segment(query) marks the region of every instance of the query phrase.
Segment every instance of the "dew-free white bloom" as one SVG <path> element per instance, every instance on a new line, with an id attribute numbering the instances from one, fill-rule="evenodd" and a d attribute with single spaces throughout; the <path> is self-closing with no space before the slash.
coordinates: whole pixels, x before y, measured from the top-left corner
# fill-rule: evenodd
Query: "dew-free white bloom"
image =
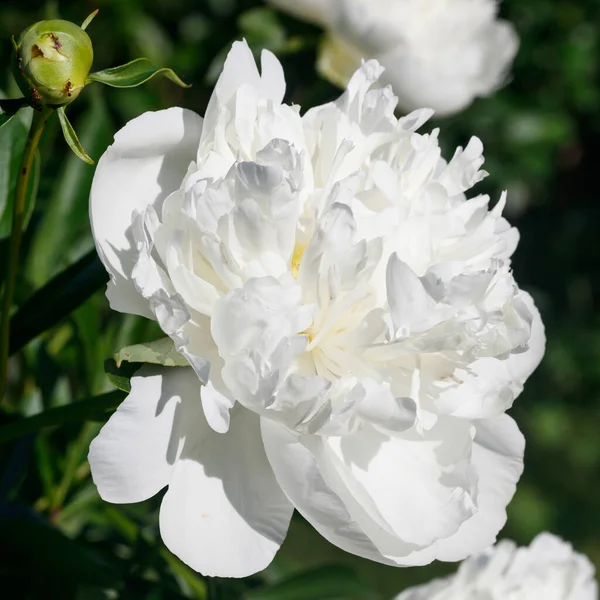
<path id="1" fill-rule="evenodd" d="M 407 590 L 398 596 L 397 600 L 598 600 L 598 586 L 594 576 L 594 567 L 587 557 L 574 551 L 570 544 L 549 533 L 542 533 L 535 538 L 529 547 L 518 548 L 512 541 L 504 540 L 482 552 L 467 559 L 460 566 L 456 574 L 447 578 L 435 580 L 428 584 Z"/>
<path id="2" fill-rule="evenodd" d="M 386 69 L 382 79 L 391 84 L 403 110 L 408 111 L 430 106 L 439 115 L 455 113 L 470 105 L 475 98 L 489 96 L 505 83 L 508 72 L 518 48 L 518 37 L 511 23 L 497 18 L 498 0 L 318 0 L 269 0 L 273 4 L 294 15 L 325 27 L 329 34 L 320 48 L 318 68 L 325 77 L 344 87 L 363 58 L 376 58 Z"/>
<path id="3" fill-rule="evenodd" d="M 383 70 L 374 60 L 362 65 L 339 100 L 300 114 L 299 107 L 282 104 L 286 81 L 274 55 L 263 51 L 261 76 L 246 43 L 235 43 L 203 118 L 178 108 L 143 115 L 124 126 L 98 164 L 91 192 L 90 213 L 97 249 L 111 277 L 107 294 L 113 309 L 154 318 L 189 363 L 191 368 L 143 368 L 132 380 L 132 391 L 90 447 L 90 461 L 95 484 L 107 502 L 143 501 L 168 485 L 160 513 L 161 534 L 168 547 L 188 564 L 207 575 L 245 576 L 267 567 L 282 542 L 294 507 L 327 539 L 347 551 L 391 565 L 419 565 L 436 559 L 456 561 L 493 543 L 522 470 L 524 441 L 513 419 L 504 414 L 543 355 L 544 329 L 530 296 L 517 288 L 509 266 L 518 235 L 501 216 L 504 198 L 490 211 L 486 195 L 467 200 L 465 193 L 484 176 L 481 142 L 474 138 L 447 163 L 441 158 L 437 135 L 415 133 L 432 112 L 422 109 L 398 121 L 394 116 L 395 98 L 389 88 L 371 89 Z"/>

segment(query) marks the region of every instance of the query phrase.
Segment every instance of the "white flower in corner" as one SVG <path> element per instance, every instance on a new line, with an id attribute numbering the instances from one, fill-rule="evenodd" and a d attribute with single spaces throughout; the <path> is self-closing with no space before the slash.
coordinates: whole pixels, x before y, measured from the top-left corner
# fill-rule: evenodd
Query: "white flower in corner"
<path id="1" fill-rule="evenodd" d="M 517 288 L 509 264 L 519 234 L 501 217 L 504 198 L 490 211 L 486 195 L 466 200 L 465 192 L 483 177 L 481 143 L 475 138 L 447 164 L 441 157 L 436 134 L 414 133 L 431 113 L 423 109 L 397 121 L 393 113 L 396 100 L 389 89 L 370 89 L 383 70 L 374 60 L 363 65 L 337 102 L 314 108 L 301 117 L 298 107 L 282 104 L 286 81 L 274 55 L 263 51 L 261 76 L 246 43 L 235 43 L 203 118 L 178 108 L 143 115 L 126 125 L 99 162 L 91 191 L 90 212 L 97 249 L 111 277 L 107 294 L 113 309 L 154 318 L 189 363 L 190 368 L 143 368 L 132 380 L 132 391 L 90 447 L 90 464 L 101 496 L 109 502 L 138 503 L 168 486 L 159 517 L 164 543 L 186 563 L 206 575 L 245 576 L 267 567 L 284 538 L 294 507 L 329 541 L 350 552 L 391 565 L 419 565 L 436 559 L 456 561 L 491 544 L 506 519 L 505 510 L 522 470 L 524 440 L 513 420 L 504 414 L 543 355 L 544 329 L 530 296 Z"/>
<path id="2" fill-rule="evenodd" d="M 574 551 L 570 544 L 549 533 L 542 533 L 535 538 L 529 547 L 518 548 L 513 542 L 505 540 L 479 554 L 470 557 L 461 564 L 456 574 L 447 578 L 435 580 L 429 584 L 410 589 L 399 595 L 395 600 L 598 600 L 598 586 L 594 576 L 594 567 L 587 557 Z"/>
<path id="3" fill-rule="evenodd" d="M 511 23 L 497 19 L 498 0 L 320 0 L 270 0 L 271 3 L 296 16 L 323 26 L 329 33 L 320 49 L 318 67 L 325 77 L 344 87 L 363 58 L 376 58 L 386 69 L 383 79 L 392 85 L 401 109 L 407 111 L 429 106 L 439 115 L 455 113 L 467 107 L 475 98 L 488 96 L 504 85 L 509 70 L 518 48 L 518 37 Z"/>

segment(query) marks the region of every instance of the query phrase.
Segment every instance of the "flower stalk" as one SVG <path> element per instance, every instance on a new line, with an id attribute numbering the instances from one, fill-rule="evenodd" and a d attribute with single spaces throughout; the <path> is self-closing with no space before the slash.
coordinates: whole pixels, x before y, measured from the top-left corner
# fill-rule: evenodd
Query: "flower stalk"
<path id="1" fill-rule="evenodd" d="M 2 311 L 0 331 L 0 403 L 4 397 L 7 385 L 7 372 L 9 352 L 10 316 L 18 267 L 25 210 L 25 200 L 35 157 L 47 120 L 52 113 L 51 109 L 45 107 L 40 110 L 34 111 L 33 118 L 26 143 L 16 183 L 11 233 L 7 261 L 6 278 L 2 303 Z"/>

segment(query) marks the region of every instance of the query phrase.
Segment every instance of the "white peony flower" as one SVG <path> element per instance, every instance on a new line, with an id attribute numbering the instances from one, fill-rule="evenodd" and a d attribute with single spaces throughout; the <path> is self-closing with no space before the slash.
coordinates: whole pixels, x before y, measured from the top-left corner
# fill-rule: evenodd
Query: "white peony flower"
<path id="1" fill-rule="evenodd" d="M 389 89 L 370 89 L 383 70 L 375 61 L 364 63 L 339 100 L 300 114 L 298 107 L 282 104 L 285 86 L 282 68 L 273 55 L 263 51 L 261 76 L 246 43 L 235 43 L 203 119 L 179 107 L 143 115 L 124 126 L 98 164 L 91 192 L 90 213 L 97 249 L 111 277 L 107 294 L 113 309 L 154 318 L 189 363 L 190 368 L 142 368 L 132 380 L 132 391 L 90 447 L 90 464 L 100 495 L 109 502 L 138 503 L 168 486 L 159 516 L 162 536 L 167 546 L 193 568 L 207 575 L 245 576 L 267 567 L 282 542 L 294 507 L 329 541 L 350 552 L 391 565 L 419 565 L 436 559 L 456 561 L 493 543 L 522 470 L 524 440 L 513 420 L 504 414 L 543 355 L 544 327 L 529 295 L 518 289 L 509 266 L 518 235 L 501 216 L 504 198 L 490 212 L 486 195 L 467 200 L 464 193 L 484 176 L 481 142 L 474 138 L 447 163 L 441 158 L 437 135 L 414 133 L 432 112 L 423 109 L 397 121 L 393 113 L 396 100 Z"/>
<path id="2" fill-rule="evenodd" d="M 594 576 L 594 567 L 587 557 L 574 551 L 571 545 L 550 533 L 542 533 L 535 538 L 529 547 L 518 548 L 514 542 L 505 540 L 477 555 L 470 557 L 461 564 L 456 574 L 447 578 L 435 580 L 428 584 L 410 589 L 399 595 L 395 600 L 598 600 L 598 586 Z"/>
<path id="3" fill-rule="evenodd" d="M 466 108 L 477 97 L 489 96 L 504 84 L 519 44 L 515 29 L 509 22 L 497 19 L 498 0 L 269 0 L 273 4 L 294 15 L 325 27 L 329 33 L 320 49 L 318 64 L 320 72 L 334 83 L 344 87 L 363 58 L 376 58 L 386 69 L 383 79 L 392 85 L 400 106 L 405 112 L 428 106 L 439 115 L 451 114 Z"/>

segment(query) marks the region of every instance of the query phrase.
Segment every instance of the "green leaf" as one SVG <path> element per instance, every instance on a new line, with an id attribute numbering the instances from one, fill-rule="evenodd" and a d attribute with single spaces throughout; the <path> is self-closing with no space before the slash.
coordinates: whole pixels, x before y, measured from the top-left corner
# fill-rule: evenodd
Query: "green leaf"
<path id="1" fill-rule="evenodd" d="M 54 427 L 76 422 L 104 420 L 123 400 L 125 396 L 121 391 L 114 391 L 83 400 L 68 405 L 50 409 L 31 417 L 21 418 L 0 427 L 0 444 L 5 443 L 26 435 L 36 433 L 45 428 Z"/>
<path id="2" fill-rule="evenodd" d="M 15 190 L 22 157 L 28 133 L 27 129 L 18 118 L 5 123 L 4 127 L 0 128 L 0 239 L 9 236 L 12 228 L 12 216 Z M 32 214 L 39 181 L 40 165 L 39 153 L 36 153 L 25 199 L 25 210 L 24 227 L 26 227 Z"/>
<path id="3" fill-rule="evenodd" d="M 0 128 L 5 125 L 11 120 L 15 113 L 9 113 L 0 109 Z"/>
<path id="4" fill-rule="evenodd" d="M 22 108 L 28 106 L 28 101 L 24 98 L 20 98 L 18 99 L 0 99 L 0 128 L 8 123 L 17 112 Z"/>
<path id="5" fill-rule="evenodd" d="M 39 210 L 35 214 L 41 218 L 37 224 L 28 257 L 27 274 L 36 288 L 44 284 L 53 276 L 81 256 L 82 251 L 90 250 L 93 246 L 93 240 L 89 231 L 89 192 L 94 172 L 73 154 L 68 152 L 53 183 L 52 194 L 44 206 L 38 205 Z M 91 105 L 76 123 L 81 143 L 92 156 L 99 156 L 111 142 L 113 128 L 105 104 L 99 94 L 91 93 Z"/>
<path id="6" fill-rule="evenodd" d="M 105 361 L 105 371 L 112 383 L 119 389 L 128 393 L 131 389 L 130 380 L 137 370 L 145 363 L 160 365 L 168 367 L 186 367 L 190 366 L 185 358 L 175 350 L 173 342 L 170 338 L 166 337 L 152 342 L 133 345 L 124 348 Z"/>
<path id="7" fill-rule="evenodd" d="M 131 392 L 131 386 L 130 379 L 141 366 L 141 363 L 126 363 L 118 367 L 114 358 L 108 358 L 104 364 L 104 370 L 109 379 L 118 389 L 127 393 Z"/>
<path id="8" fill-rule="evenodd" d="M 326 566 L 310 570 L 296 575 L 270 586 L 251 590 L 244 595 L 244 600 L 307 600 L 364 599 L 377 597 L 371 590 L 367 589 L 352 569 L 340 566 Z"/>
<path id="9" fill-rule="evenodd" d="M 108 279 L 108 275 L 97 256 L 96 251 L 92 250 L 73 265 L 55 277 L 21 306 L 15 315 L 11 318 L 9 352 L 12 355 L 30 341 L 58 323 L 103 286 Z"/>
<path id="10" fill-rule="evenodd" d="M 188 361 L 178 352 L 175 349 L 173 341 L 169 337 L 165 337 L 154 341 L 134 345 L 123 348 L 113 356 L 117 367 L 120 368 L 123 362 L 136 363 L 148 363 L 172 367 L 185 367 L 189 366 Z"/>
<path id="11" fill-rule="evenodd" d="M 96 163 L 89 157 L 83 148 L 75 132 L 66 115 L 64 107 L 62 106 L 56 109 L 59 119 L 65 140 L 75 155 L 85 162 L 92 165 Z"/>
<path id="12" fill-rule="evenodd" d="M 90 74 L 86 83 L 98 82 L 112 87 L 125 88 L 136 87 L 146 82 L 157 75 L 162 75 L 178 85 L 182 87 L 192 87 L 186 84 L 178 77 L 174 71 L 168 68 L 156 68 L 147 58 L 138 58 L 124 65 L 107 69 Z"/>

